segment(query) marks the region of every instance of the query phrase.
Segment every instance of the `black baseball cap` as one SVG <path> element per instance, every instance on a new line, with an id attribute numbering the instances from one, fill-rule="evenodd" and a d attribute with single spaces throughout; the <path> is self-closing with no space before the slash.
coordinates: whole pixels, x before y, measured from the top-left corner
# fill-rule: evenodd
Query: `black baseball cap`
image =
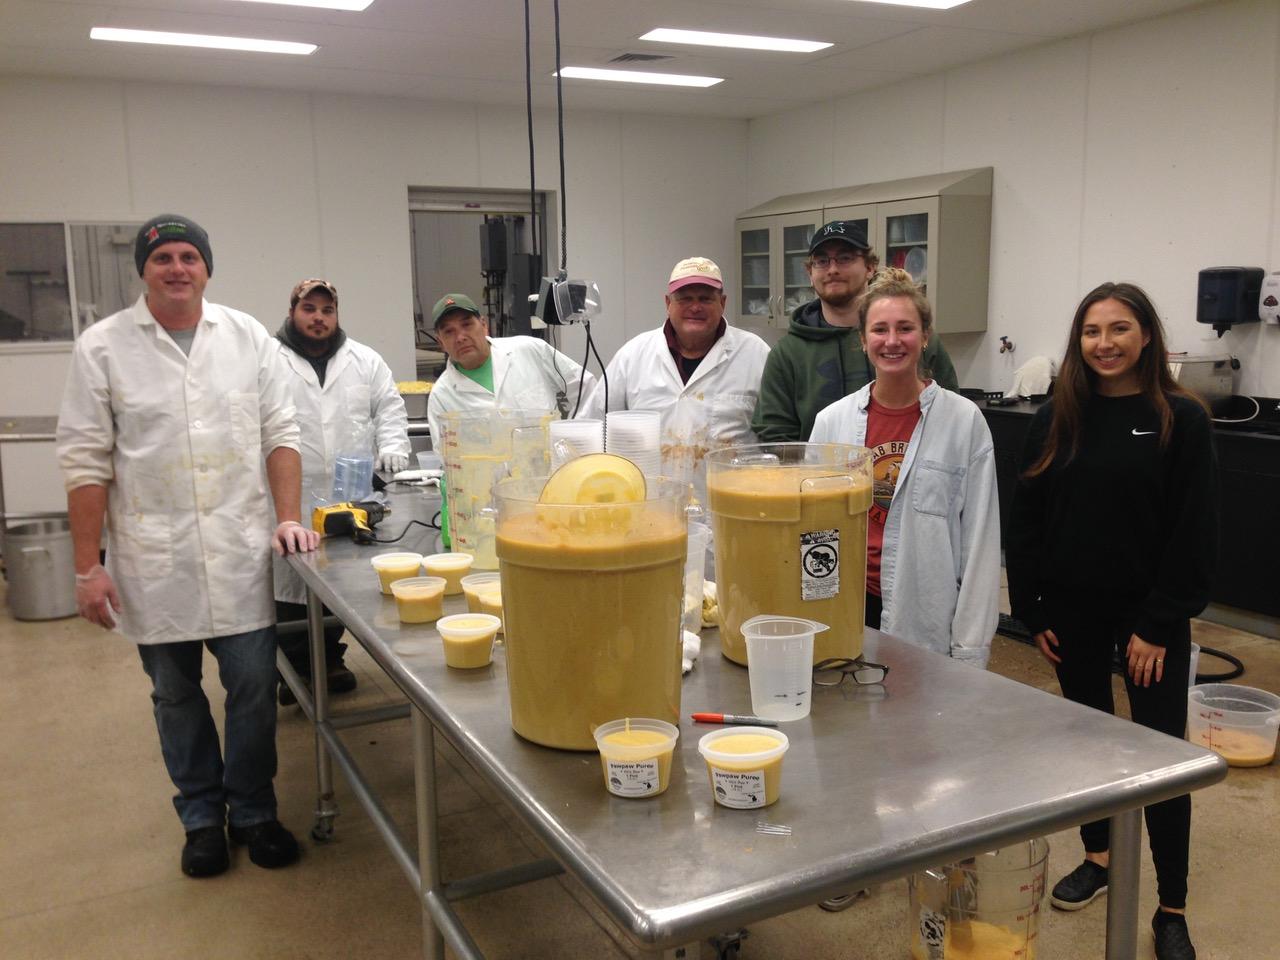
<path id="1" fill-rule="evenodd" d="M 870 245 L 867 239 L 866 229 L 862 221 L 848 220 L 836 220 L 828 223 L 815 232 L 810 242 L 809 251 L 810 256 L 821 245 L 829 241 L 843 241 L 858 250 L 870 250 Z"/>

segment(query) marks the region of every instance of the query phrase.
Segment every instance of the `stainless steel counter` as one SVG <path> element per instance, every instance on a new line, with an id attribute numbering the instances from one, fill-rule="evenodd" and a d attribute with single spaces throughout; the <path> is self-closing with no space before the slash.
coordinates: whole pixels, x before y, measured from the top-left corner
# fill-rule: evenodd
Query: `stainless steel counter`
<path id="1" fill-rule="evenodd" d="M 419 724 L 436 728 L 502 796 L 637 943 L 654 948 L 671 947 L 815 903 L 825 897 L 1101 817 L 1114 816 L 1107 958 L 1135 956 L 1139 807 L 1220 781 L 1228 768 L 1208 751 L 869 631 L 865 652 L 892 669 L 884 687 L 815 689 L 811 717 L 782 725 L 790 739 L 779 802 L 761 811 L 738 811 L 715 807 L 696 740 L 709 729 L 686 719 L 695 710 L 750 713 L 747 671 L 720 657 L 715 632 L 704 633 L 702 658 L 684 684 L 681 734 L 668 791 L 654 800 L 625 800 L 606 793 L 596 755 L 549 750 L 523 741 L 510 730 L 503 649 L 487 670 L 463 671 L 446 668 L 435 628 L 399 624 L 393 599 L 382 596 L 367 558 L 375 551 L 329 540 L 317 554 L 292 561 L 319 598 L 344 621 L 375 660 L 408 696 Z M 433 534 L 407 535 L 403 548 L 434 550 Z M 790 836 L 758 834 L 757 820 L 791 827 Z M 404 512 L 382 527 L 398 533 Z M 445 613 L 465 608 L 460 598 L 451 599 Z"/>

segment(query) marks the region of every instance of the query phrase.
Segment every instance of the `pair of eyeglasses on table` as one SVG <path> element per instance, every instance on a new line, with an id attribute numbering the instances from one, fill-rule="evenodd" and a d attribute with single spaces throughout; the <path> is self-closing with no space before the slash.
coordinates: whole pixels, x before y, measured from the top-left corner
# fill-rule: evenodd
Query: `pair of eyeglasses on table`
<path id="1" fill-rule="evenodd" d="M 889 672 L 889 667 L 858 658 L 846 658 L 841 657 L 823 659 L 813 665 L 813 684 L 820 686 L 837 686 L 850 676 L 857 685 L 871 685 L 883 683 Z"/>

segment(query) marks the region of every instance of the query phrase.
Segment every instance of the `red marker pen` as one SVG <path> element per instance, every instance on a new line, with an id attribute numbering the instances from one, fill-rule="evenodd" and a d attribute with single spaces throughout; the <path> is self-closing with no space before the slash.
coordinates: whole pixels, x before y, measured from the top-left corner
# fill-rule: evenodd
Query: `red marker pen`
<path id="1" fill-rule="evenodd" d="M 778 725 L 778 721 L 747 715 L 737 715 L 718 713 L 693 713 L 691 716 L 694 722 L 703 723 L 764 726 L 773 727 Z"/>

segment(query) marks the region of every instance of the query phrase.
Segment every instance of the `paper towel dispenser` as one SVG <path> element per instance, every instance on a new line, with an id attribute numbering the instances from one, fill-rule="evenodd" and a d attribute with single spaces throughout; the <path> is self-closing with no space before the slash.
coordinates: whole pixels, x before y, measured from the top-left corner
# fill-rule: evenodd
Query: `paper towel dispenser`
<path id="1" fill-rule="evenodd" d="M 1199 275 L 1196 318 L 1198 322 L 1212 325 L 1219 337 L 1234 324 L 1258 321 L 1259 296 L 1265 272 L 1261 267 L 1215 267 L 1201 270 Z"/>

